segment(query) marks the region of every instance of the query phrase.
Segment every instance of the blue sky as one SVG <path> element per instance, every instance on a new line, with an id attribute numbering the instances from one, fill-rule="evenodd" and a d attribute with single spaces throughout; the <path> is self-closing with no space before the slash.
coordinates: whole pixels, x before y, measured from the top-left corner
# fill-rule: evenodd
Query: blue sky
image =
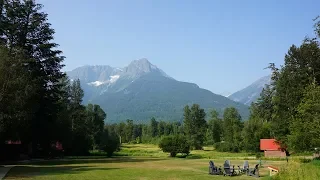
<path id="1" fill-rule="evenodd" d="M 300 44 L 305 36 L 313 36 L 313 18 L 320 14 L 320 0 L 271 0 L 267 1 L 251 0 L 201 0 L 197 1 L 185 0 L 37 0 L 45 6 L 43 10 L 49 14 L 49 21 L 56 31 L 55 42 L 59 44 L 66 57 L 65 64 L 65 70 L 70 70 L 83 65 L 110 65 L 116 67 L 123 67 L 129 64 L 133 59 L 148 58 L 150 62 L 156 65 L 177 80 L 192 82 L 215 93 L 235 92 L 245 87 L 261 77 L 266 75 L 270 72 L 264 69 L 271 61 L 279 65 L 283 63 L 284 56 L 291 44 Z"/>

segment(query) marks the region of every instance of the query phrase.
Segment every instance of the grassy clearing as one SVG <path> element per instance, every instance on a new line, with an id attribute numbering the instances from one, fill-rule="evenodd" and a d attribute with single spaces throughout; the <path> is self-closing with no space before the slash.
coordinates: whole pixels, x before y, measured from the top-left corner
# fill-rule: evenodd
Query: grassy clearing
<path id="1" fill-rule="evenodd" d="M 219 152 L 214 150 L 213 147 L 204 147 L 204 150 L 193 150 L 187 158 L 188 159 L 218 159 L 241 160 L 255 160 L 256 158 L 256 154 L 250 153 L 242 153 L 244 152 L 239 153 Z M 163 152 L 159 149 L 157 145 L 147 144 L 123 144 L 120 152 L 116 152 L 114 156 L 127 156 L 150 157 L 168 157 L 169 154 Z M 294 154 L 293 156 L 289 157 L 290 160 L 294 160 L 298 161 L 300 159 L 305 159 L 303 158 L 309 159 L 312 157 L 309 152 L 304 154 Z M 286 158 L 265 158 L 263 157 L 261 158 L 263 162 L 272 161 L 286 161 Z M 103 153 L 93 152 L 92 154 L 97 156 L 98 155 L 104 155 Z"/>
<path id="2" fill-rule="evenodd" d="M 188 158 L 169 158 L 167 153 L 163 153 L 157 146 L 141 144 L 137 145 L 131 145 L 127 144 L 123 146 L 121 151 L 116 153 L 115 158 L 105 158 L 100 156 L 104 154 L 95 152 L 95 156 L 89 157 L 68 157 L 62 160 L 56 160 L 36 162 L 29 164 L 21 164 L 15 167 L 10 171 L 5 179 L 34 179 L 38 180 L 45 179 L 72 179 L 111 179 L 116 180 L 120 179 L 139 180 L 147 179 L 154 180 L 166 179 L 170 180 L 215 179 L 237 179 L 239 180 L 254 179 L 245 175 L 236 177 L 228 177 L 208 175 L 208 159 L 214 160 L 216 166 L 222 166 L 226 159 L 231 160 L 231 164 L 236 166 L 242 165 L 244 160 L 248 158 L 251 167 L 258 163 L 254 156 L 246 153 L 223 153 L 214 151 L 213 149 L 207 148 L 203 151 L 192 151 Z M 264 160 L 263 165 L 260 171 L 260 175 L 269 180 L 267 166 L 271 165 L 279 167 L 285 163 L 284 161 Z"/>
<path id="3" fill-rule="evenodd" d="M 55 160 L 22 165 L 13 168 L 9 173 L 5 179 L 34 179 L 38 180 L 45 179 L 72 179 L 111 179 L 115 180 L 126 179 L 138 180 L 145 179 L 157 180 L 164 179 L 178 180 L 207 179 L 241 179 L 245 180 L 254 178 L 246 176 L 230 177 L 214 176 L 208 175 L 208 160 L 204 159 L 193 159 L 171 158 L 134 157 L 115 157 L 117 158 L 101 159 L 91 159 Z M 261 168 L 260 175 L 266 177 L 268 174 L 267 168 Z M 231 163 L 235 165 L 240 165 L 244 162 L 241 160 L 232 160 Z M 224 160 L 215 160 L 215 162 L 218 166 L 222 166 Z M 284 163 L 275 161 L 271 164 L 278 166 Z M 249 162 L 252 167 L 256 162 L 251 160 Z"/>
<path id="4" fill-rule="evenodd" d="M 168 157 L 168 153 L 165 153 L 160 150 L 156 145 L 144 144 L 126 144 L 122 145 L 121 151 L 116 153 L 115 155 L 118 156 L 128 156 L 159 157 Z M 225 158 L 232 159 L 255 159 L 255 155 L 254 154 L 244 153 L 238 153 L 218 152 L 213 150 L 213 148 L 209 147 L 204 147 L 204 150 L 193 150 L 187 158 L 188 159 L 227 159 Z"/>

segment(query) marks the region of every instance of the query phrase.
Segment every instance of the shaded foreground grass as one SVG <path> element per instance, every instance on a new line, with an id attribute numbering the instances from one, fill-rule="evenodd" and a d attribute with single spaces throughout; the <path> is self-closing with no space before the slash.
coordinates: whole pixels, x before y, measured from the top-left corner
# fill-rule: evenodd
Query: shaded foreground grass
<path id="1" fill-rule="evenodd" d="M 110 179 L 114 180 L 131 179 L 150 179 L 154 180 L 167 179 L 177 180 L 206 179 L 230 179 L 234 178 L 239 179 L 254 179 L 250 177 L 244 175 L 237 177 L 230 177 L 214 176 L 208 175 L 208 160 L 204 159 L 192 159 L 170 158 L 132 157 L 115 157 L 117 158 L 101 159 L 90 159 L 56 160 L 20 165 L 13 168 L 8 174 L 5 179 L 62 179 Z M 239 165 L 243 164 L 243 160 L 232 160 L 231 163 L 235 165 Z M 268 176 L 267 168 L 264 168 L 260 171 L 262 176 Z M 270 164 L 277 166 L 283 163 L 283 161 L 274 161 Z M 224 160 L 215 160 L 215 162 L 218 166 L 222 166 Z M 258 162 L 251 160 L 249 162 L 252 167 Z"/>

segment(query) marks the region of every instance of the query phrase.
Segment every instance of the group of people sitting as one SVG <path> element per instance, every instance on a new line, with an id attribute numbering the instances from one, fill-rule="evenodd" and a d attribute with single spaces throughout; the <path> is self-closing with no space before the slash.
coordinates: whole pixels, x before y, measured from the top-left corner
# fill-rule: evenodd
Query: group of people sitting
<path id="1" fill-rule="evenodd" d="M 235 168 L 234 164 L 231 168 L 230 161 L 228 160 L 226 160 L 224 164 L 223 170 L 220 166 L 219 168 L 216 166 L 215 165 L 213 161 L 211 161 L 209 163 L 209 174 L 214 175 L 234 176 L 245 174 L 249 176 L 259 177 L 259 164 L 255 165 L 255 167 L 251 169 L 250 170 L 248 161 L 245 161 L 242 167 L 238 166 L 238 168 Z"/>

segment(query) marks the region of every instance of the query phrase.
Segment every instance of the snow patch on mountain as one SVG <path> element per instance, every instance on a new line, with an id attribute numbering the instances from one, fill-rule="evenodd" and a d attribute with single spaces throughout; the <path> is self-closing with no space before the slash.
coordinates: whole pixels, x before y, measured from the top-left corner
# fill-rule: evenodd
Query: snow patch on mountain
<path id="1" fill-rule="evenodd" d="M 99 86 L 105 83 L 100 81 L 99 81 L 96 81 L 88 83 L 88 85 Z"/>
<path id="2" fill-rule="evenodd" d="M 109 79 L 110 83 L 113 83 L 117 81 L 120 77 L 120 75 L 112 75 L 114 76 L 110 76 L 110 81 Z"/>
<path id="3" fill-rule="evenodd" d="M 110 79 L 106 81 L 102 82 L 103 81 L 96 81 L 88 83 L 86 84 L 94 86 L 99 86 L 105 84 L 111 84 L 116 82 L 120 77 L 120 75 L 112 75 L 114 76 L 110 76 Z"/>

